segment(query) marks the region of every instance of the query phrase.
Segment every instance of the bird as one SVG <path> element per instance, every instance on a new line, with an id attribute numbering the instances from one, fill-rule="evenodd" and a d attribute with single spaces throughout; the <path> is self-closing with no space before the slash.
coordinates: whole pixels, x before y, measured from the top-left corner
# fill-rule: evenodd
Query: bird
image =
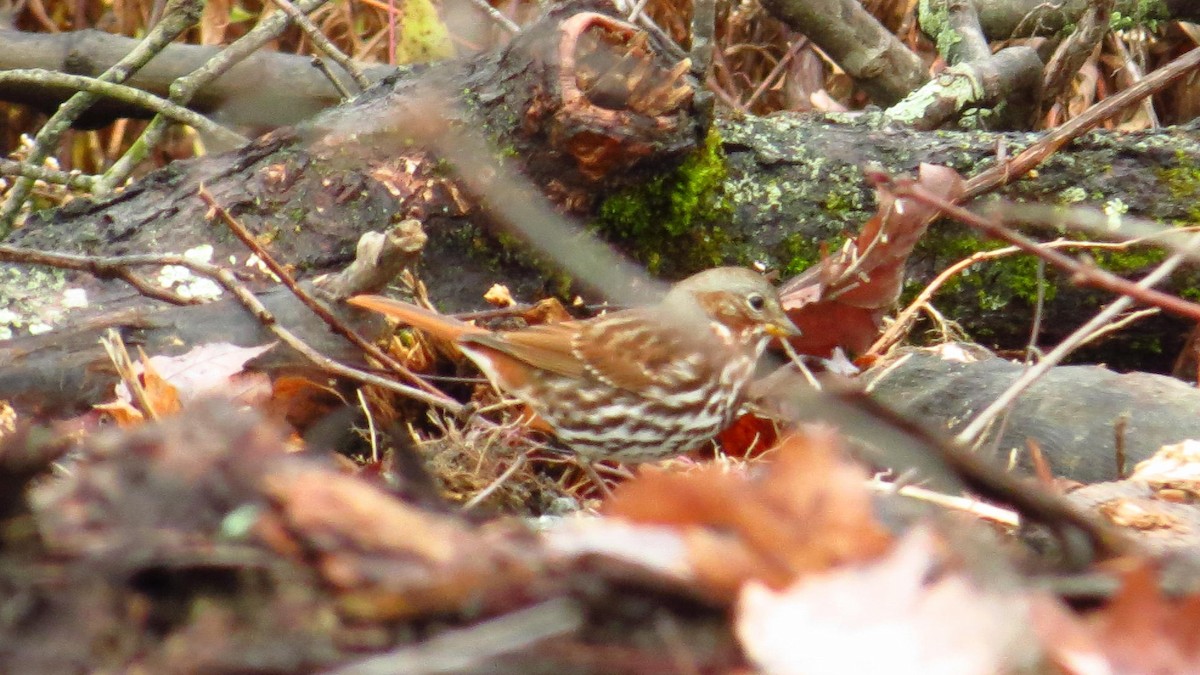
<path id="1" fill-rule="evenodd" d="M 742 267 L 719 267 L 697 273 L 673 285 L 658 303 L 602 314 L 593 318 L 540 325 L 509 331 L 493 331 L 448 317 L 412 304 L 376 295 L 358 295 L 347 300 L 351 305 L 378 312 L 454 344 L 481 369 L 494 386 L 527 404 L 566 449 L 588 461 L 611 460 L 627 463 L 649 462 L 680 455 L 713 439 L 738 416 L 760 357 L 772 339 L 797 336 L 799 331 L 783 310 L 776 290 L 763 275 Z"/>

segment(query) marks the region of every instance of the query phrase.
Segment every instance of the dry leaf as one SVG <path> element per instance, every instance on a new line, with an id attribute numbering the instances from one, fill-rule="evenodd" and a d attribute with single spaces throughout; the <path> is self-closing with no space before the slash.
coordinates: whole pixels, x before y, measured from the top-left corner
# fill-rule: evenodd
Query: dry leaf
<path id="1" fill-rule="evenodd" d="M 530 325 L 557 323 L 574 319 L 566 310 L 557 298 L 547 298 L 538 302 L 531 308 L 522 314 L 522 318 Z"/>
<path id="2" fill-rule="evenodd" d="M 921 529 L 911 531 L 889 556 L 878 562 L 807 576 L 779 593 L 753 581 L 746 586 L 738 602 L 735 630 L 749 657 L 762 672 L 777 675 L 809 675 L 855 673 L 876 673 L 926 675 L 983 675 L 1022 670 L 1016 666 L 1024 660 L 1032 665 L 1034 654 L 1028 652 L 1027 603 L 1021 596 L 1002 596 L 979 589 L 957 572 L 938 573 L 944 563 L 937 551 L 939 544 L 930 531 Z"/>
<path id="3" fill-rule="evenodd" d="M 484 300 L 490 304 L 499 307 L 509 307 L 515 304 L 510 291 L 505 285 L 497 283 L 492 286 L 484 295 Z"/>
<path id="4" fill-rule="evenodd" d="M 763 475 L 756 479 L 726 472 L 719 465 L 708 465 L 684 474 L 644 469 L 638 477 L 619 486 L 604 512 L 636 523 L 673 525 L 683 530 L 691 564 L 707 593 L 730 598 L 747 579 L 759 579 L 779 589 L 801 574 L 825 570 L 844 563 L 872 559 L 884 553 L 891 538 L 875 520 L 863 470 L 843 457 L 837 437 L 827 430 L 785 438 L 770 456 L 774 461 L 762 464 Z"/>
<path id="5" fill-rule="evenodd" d="M 830 356 L 834 347 L 841 347 L 852 355 L 863 352 L 874 340 L 883 317 L 896 301 L 903 284 L 905 265 L 914 247 L 937 214 L 937 210 L 912 199 L 898 199 L 881 189 L 878 193 L 879 206 L 876 214 L 864 225 L 860 234 L 835 255 L 825 256 L 817 266 L 784 283 L 780 290 L 781 300 L 791 319 L 801 330 L 802 336 L 790 339 L 793 346 L 800 353 L 824 357 Z M 921 187 L 953 202 L 963 192 L 962 179 L 953 169 L 922 163 L 917 180 Z"/>
<path id="6" fill-rule="evenodd" d="M 1090 617 L 1090 622 L 1114 673 L 1169 675 L 1200 672 L 1200 637 L 1195 629 L 1200 623 L 1200 594 L 1192 594 L 1181 599 L 1167 599 L 1158 588 L 1158 573 L 1145 561 L 1134 561 L 1134 566 L 1123 573 L 1123 584 L 1121 590 L 1108 606 Z"/>

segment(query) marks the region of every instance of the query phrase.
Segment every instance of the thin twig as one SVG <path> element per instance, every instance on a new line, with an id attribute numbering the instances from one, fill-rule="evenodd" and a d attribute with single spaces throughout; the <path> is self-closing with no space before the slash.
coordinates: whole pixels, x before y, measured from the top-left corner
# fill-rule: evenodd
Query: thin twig
<path id="1" fill-rule="evenodd" d="M 638 0 L 629 11 L 626 20 L 630 22 L 636 22 L 648 1 L 649 0 Z"/>
<path id="2" fill-rule="evenodd" d="M 1067 255 L 1060 253 L 1010 229 L 1002 224 L 982 217 L 935 194 L 909 179 L 895 180 L 893 191 L 898 195 L 913 197 L 927 204 L 941 209 L 944 215 L 951 217 L 980 231 L 989 236 L 1005 241 L 1039 257 L 1072 274 L 1074 282 L 1080 285 L 1095 287 L 1131 297 L 1138 302 L 1159 307 L 1178 316 L 1200 321 L 1200 305 L 1149 287 L 1140 282 L 1136 284 L 1094 266 L 1083 263 Z M 1198 238 L 1194 237 L 1188 250 L 1195 251 Z"/>
<path id="3" fill-rule="evenodd" d="M 306 357 L 315 365 L 330 373 L 366 384 L 371 384 L 416 400 L 457 413 L 463 408 L 459 403 L 398 382 L 340 364 L 314 349 L 290 331 L 280 326 L 273 316 L 251 291 L 239 282 L 225 269 L 205 264 L 197 271 L 211 277 L 225 288 L 269 330 L 283 342 Z"/>
<path id="4" fill-rule="evenodd" d="M 146 297 L 179 306 L 201 304 L 202 300 L 194 298 L 185 298 L 139 277 L 129 268 L 150 265 L 167 265 L 190 266 L 194 262 L 180 255 L 149 254 L 126 256 L 96 257 L 71 254 L 45 252 L 41 250 L 0 245 L 0 262 L 46 266 L 88 273 L 100 279 L 118 279 L 128 284 Z"/>
<path id="5" fill-rule="evenodd" d="M 809 385 L 819 391 L 822 387 L 820 382 L 811 371 L 803 362 L 803 358 L 797 353 L 795 349 L 788 340 L 781 340 L 780 343 L 790 361 L 805 378 Z"/>
<path id="6" fill-rule="evenodd" d="M 1125 40 L 1117 31 L 1109 31 L 1107 40 L 1122 61 L 1122 67 L 1113 74 L 1120 86 L 1128 86 L 1140 82 L 1144 77 L 1141 66 L 1130 53 Z M 1158 129 L 1161 125 L 1152 98 L 1146 98 L 1140 103 L 1147 117 L 1151 129 Z"/>
<path id="7" fill-rule="evenodd" d="M 187 105 L 199 89 L 216 79 L 264 45 L 282 34 L 292 20 L 287 14 L 280 12 L 264 19 L 244 36 L 219 52 L 202 66 L 191 73 L 178 79 L 171 84 L 169 100 L 178 105 Z M 161 141 L 167 129 L 167 120 L 161 115 L 156 115 L 126 153 L 115 162 L 97 183 L 96 189 L 99 194 L 109 192 L 126 180 L 136 167 Z M 296 6 L 299 11 L 309 13 L 324 4 L 328 0 L 300 0 Z"/>
<path id="8" fill-rule="evenodd" d="M 1106 335 L 1120 331 L 1136 321 L 1160 314 L 1161 310 L 1156 307 L 1152 307 L 1141 310 L 1131 312 L 1119 319 L 1098 328 L 1089 334 L 1082 337 L 1078 345 L 1080 347 L 1095 341 Z"/>
<path id="9" fill-rule="evenodd" d="M 33 165 L 23 162 L 0 158 L 0 175 L 22 176 L 43 181 L 47 183 L 64 185 L 73 189 L 90 191 L 97 177 L 73 171 L 69 172 Z"/>
<path id="10" fill-rule="evenodd" d="M 1161 246 L 1173 252 L 1186 252 L 1192 262 L 1200 262 L 1200 253 L 1186 251 L 1193 233 L 1200 232 L 1200 226 L 1177 227 L 1125 214 L 1109 213 L 1090 207 L 1069 207 L 1001 202 L 984 206 L 979 213 L 982 217 L 997 218 L 1005 222 L 1019 222 L 1024 225 L 1032 225 L 1057 230 L 1064 225 L 1073 229 L 1081 230 L 1110 241 L 1123 241 L 1127 243 L 1143 242 Z"/>
<path id="11" fill-rule="evenodd" d="M 307 307 L 335 332 L 357 346 L 372 358 L 376 360 L 417 387 L 436 397 L 443 399 L 445 403 L 456 403 L 448 396 L 422 379 L 410 370 L 386 354 L 373 344 L 364 339 L 337 317 L 324 305 L 299 286 L 295 279 L 271 255 L 242 224 L 230 215 L 202 185 L 197 194 L 209 207 L 214 215 L 220 218 L 235 236 L 260 259 L 275 276 Z"/>
<path id="12" fill-rule="evenodd" d="M 469 511 L 473 509 L 485 500 L 515 474 L 519 469 L 525 465 L 526 459 L 526 454 L 519 454 L 511 464 L 505 471 L 482 490 L 469 499 L 462 507 L 462 511 Z"/>
<path id="13" fill-rule="evenodd" d="M 118 331 L 110 327 L 99 341 L 113 365 L 118 377 L 125 385 L 131 397 L 147 420 L 160 420 L 160 415 L 150 400 L 143 384 L 138 378 L 130 356 L 123 339 Z"/>
<path id="14" fill-rule="evenodd" d="M 1110 18 L 1115 0 L 1092 0 L 1076 23 L 1074 31 L 1060 43 L 1043 70 L 1043 80 L 1041 92 L 1043 109 L 1047 107 L 1063 93 L 1082 67 L 1092 55 L 1104 36 L 1110 29 Z"/>
<path id="15" fill-rule="evenodd" d="M 269 330 L 281 340 L 326 371 L 365 384 L 370 384 L 458 414 L 464 407 L 456 402 L 392 380 L 342 365 L 320 353 L 289 331 L 278 325 L 275 318 L 247 288 L 228 270 L 179 255 L 146 254 L 126 256 L 96 257 L 57 253 L 0 245 L 0 262 L 12 262 L 42 265 L 91 273 L 99 278 L 119 278 L 129 283 L 145 295 L 177 304 L 200 304 L 198 300 L 181 298 L 175 294 L 151 286 L 133 275 L 129 267 L 176 265 L 213 280 L 227 290 Z"/>
<path id="16" fill-rule="evenodd" d="M 638 285 L 652 294 L 663 289 L 662 284 L 648 277 L 643 269 L 617 254 L 612 247 L 585 230 L 581 231 L 564 222 L 543 196 L 533 191 L 528 183 L 521 180 L 519 172 L 503 169 L 487 171 L 499 161 L 483 139 L 448 124 L 446 120 L 453 119 L 443 108 L 445 99 L 431 90 L 409 98 L 415 102 L 405 122 L 409 133 L 425 139 L 439 155 L 459 169 L 457 176 L 464 186 L 488 208 L 494 220 L 519 234 L 524 241 L 553 257 L 561 268 L 604 293 L 610 299 L 623 303 L 640 304 L 646 301 L 645 294 L 640 297 L 631 293 L 631 285 Z"/>
<path id="17" fill-rule="evenodd" d="M 194 0 L 169 0 L 164 11 L 164 17 L 131 52 L 95 79 L 118 84 L 128 79 L 171 42 L 199 20 L 204 3 Z M 33 146 L 26 161 L 29 165 L 38 166 L 53 152 L 59 140 L 75 120 L 97 100 L 98 94 L 82 90 L 71 96 L 40 129 L 35 138 Z M 6 237 L 16 217 L 28 198 L 33 184 L 33 179 L 24 177 L 17 180 L 0 209 L 0 239 Z"/>
<path id="18" fill-rule="evenodd" d="M 1082 340 L 1109 322 L 1137 300 L 1192 318 L 1200 319 L 1200 307 L 1152 288 L 1187 259 L 1187 252 L 1174 253 L 1145 277 L 1135 284 L 1093 267 L 1084 265 L 1067 256 L 1042 246 L 1008 229 L 949 202 L 910 180 L 898 181 L 893 190 L 896 195 L 911 196 L 929 205 L 942 209 L 943 213 L 992 236 L 1009 242 L 1075 274 L 1080 281 L 1090 281 L 1092 285 L 1122 294 L 1119 298 L 1062 341 L 1041 360 L 1026 371 L 1003 393 L 959 432 L 955 439 L 962 446 L 971 446 L 993 420 L 1035 381 L 1079 346 Z M 1200 249 L 1200 236 L 1193 235 L 1187 248 L 1189 253 Z"/>
<path id="19" fill-rule="evenodd" d="M 1084 339 L 1109 322 L 1135 302 L 1131 295 L 1123 295 L 1070 335 L 1065 338 L 1036 364 L 1032 366 L 1015 381 L 956 436 L 956 440 L 963 445 L 971 444 L 993 417 L 1005 409 L 1031 385 L 1081 344 Z M 1160 282 L 1186 260 L 1182 254 L 1174 254 L 1136 284 L 1137 289 L 1145 290 Z M 1196 248 L 1200 249 L 1200 237 L 1196 237 Z"/>
<path id="20" fill-rule="evenodd" d="M 272 2 L 291 18 L 313 43 L 314 47 L 339 65 L 355 82 L 360 92 L 370 87 L 370 81 L 352 59 L 334 45 L 329 39 L 311 20 L 308 16 L 288 0 L 272 0 Z M 339 91 L 345 91 L 340 81 L 331 76 L 330 80 Z"/>
<path id="21" fill-rule="evenodd" d="M 800 386 L 788 387 L 785 402 L 794 421 L 815 420 L 852 430 L 853 435 L 863 441 L 862 448 L 867 457 L 882 464 L 918 470 L 937 490 L 953 494 L 967 488 L 985 499 L 1011 504 L 1024 518 L 1061 528 L 1071 526 L 1084 533 L 1101 555 L 1119 555 L 1138 550 L 1134 542 L 1100 518 L 1031 481 L 1010 473 L 983 457 L 965 450 L 965 445 L 948 440 L 939 432 L 905 417 L 873 398 L 846 385 L 829 382 L 824 395 Z"/>
<path id="22" fill-rule="evenodd" d="M 311 57 L 311 64 L 322 73 L 338 93 L 342 101 L 346 101 L 353 98 L 354 94 L 342 82 L 333 71 L 326 60 L 317 55 Z"/>
<path id="23" fill-rule="evenodd" d="M 949 495 L 917 486 L 900 484 L 900 479 L 893 483 L 874 478 L 866 486 L 873 491 L 886 494 L 895 494 L 940 506 L 947 509 L 965 513 L 1013 528 L 1021 526 L 1019 516 L 1010 509 L 1003 509 L 972 498 Z"/>
<path id="24" fill-rule="evenodd" d="M 1045 273 L 1045 260 L 1038 258 L 1035 278 L 1036 290 L 1034 309 L 1034 314 L 1030 329 L 1029 339 L 1026 347 L 1025 364 L 1032 363 L 1035 354 L 1038 350 L 1038 338 L 1040 334 L 1044 311 L 1046 282 Z"/>
<path id="25" fill-rule="evenodd" d="M 1176 79 L 1194 70 L 1200 63 L 1200 46 L 1184 54 L 1123 91 L 1089 108 L 1082 114 L 1048 132 L 1043 138 L 1005 163 L 976 175 L 966 182 L 962 201 L 966 202 L 975 197 L 1007 184 L 1012 180 L 1023 176 L 1063 146 L 1105 120 L 1116 115 L 1126 108 L 1162 90 Z"/>
<path id="26" fill-rule="evenodd" d="M 486 0 L 470 0 L 473 4 L 495 22 L 507 31 L 514 34 L 520 31 L 520 26 L 518 25 L 493 6 Z"/>
<path id="27" fill-rule="evenodd" d="M 636 21 L 637 24 L 660 40 L 662 48 L 673 58 L 677 60 L 682 60 L 689 57 L 688 53 L 681 48 L 649 15 L 641 12 Z"/>
<path id="28" fill-rule="evenodd" d="M 371 459 L 372 463 L 379 463 L 378 437 L 373 416 L 365 395 L 363 388 L 358 388 L 356 394 L 361 408 L 367 420 L 368 426 L 369 443 L 371 447 Z"/>
<path id="29" fill-rule="evenodd" d="M 919 312 L 946 283 L 966 269 L 978 263 L 1022 253 L 1022 250 L 1014 245 L 994 250 L 977 252 L 955 263 L 943 271 L 921 290 L 919 295 L 897 315 L 891 324 L 865 353 L 879 356 L 895 345 L 912 326 Z M 1043 247 L 1073 249 L 1078 248 L 1123 250 L 1142 241 L 1142 239 L 1116 243 L 1104 242 L 1088 242 L 1059 240 L 1041 243 Z"/>
<path id="30" fill-rule="evenodd" d="M 801 36 L 794 42 L 784 55 L 762 81 L 758 86 L 744 105 L 745 109 L 749 110 L 763 93 L 768 89 L 783 72 L 787 65 L 802 48 L 808 44 L 808 38 Z"/>
<path id="31" fill-rule="evenodd" d="M 0 71 L 0 83 L 37 84 L 48 84 L 66 87 L 121 101 L 147 109 L 174 121 L 190 126 L 223 142 L 238 145 L 246 143 L 247 138 L 193 111 L 152 94 L 133 87 L 107 82 L 96 78 L 60 73 L 37 68 Z"/>

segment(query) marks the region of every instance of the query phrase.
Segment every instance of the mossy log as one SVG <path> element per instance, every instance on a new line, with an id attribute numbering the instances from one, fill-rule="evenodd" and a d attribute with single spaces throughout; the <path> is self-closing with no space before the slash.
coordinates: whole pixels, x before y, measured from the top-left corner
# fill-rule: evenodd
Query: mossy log
<path id="1" fill-rule="evenodd" d="M 1035 141 L 1036 135 L 957 131 L 917 132 L 880 125 L 870 113 L 853 119 L 815 116 L 721 117 L 713 122 L 693 98 L 698 82 L 654 40 L 596 8 L 580 3 L 557 8 L 501 49 L 399 73 L 357 98 L 298 127 L 274 131 L 242 149 L 167 166 L 108 198 L 76 201 L 36 215 L 6 240 L 6 245 L 90 254 L 183 251 L 204 243 L 215 246 L 214 260 L 244 262 L 248 252 L 209 219 L 196 191 L 201 184 L 302 277 L 327 272 L 350 262 L 358 235 L 411 217 L 422 221 L 429 236 L 422 273 L 435 297 L 451 310 L 478 305 L 480 293 L 499 280 L 524 296 L 579 290 L 547 260 L 495 229 L 488 214 L 456 180 L 456 172 L 495 168 L 450 166 L 395 120 L 409 116 L 419 92 L 438 91 L 452 126 L 484 133 L 509 170 L 521 170 L 567 218 L 592 228 L 663 276 L 678 276 L 711 264 L 759 261 L 790 274 L 818 260 L 820 243 L 857 229 L 872 211 L 873 197 L 862 170 L 872 164 L 896 175 L 913 171 L 921 161 L 948 165 L 969 176 L 994 164 L 999 146 L 1011 155 Z M 1037 172 L 1006 187 L 997 197 L 1038 203 L 1106 206 L 1169 223 L 1194 223 L 1200 215 L 1200 144 L 1191 128 L 1170 128 L 1142 133 L 1094 132 L 1052 156 Z M 989 265 L 937 300 L 945 313 L 994 346 L 1025 344 L 1033 295 L 1033 262 L 1017 259 Z M 16 334 L 27 324 L 59 322 L 142 302 L 111 283 L 32 271 L 1 255 L 4 290 L 0 306 L 15 313 Z M 1162 367 L 1183 341 L 1185 323 L 1163 317 L 1122 333 L 1115 356 L 1141 344 L 1140 358 L 1117 364 Z M 957 225 L 937 223 L 910 268 L 916 285 L 976 246 Z M 1106 298 L 1068 288 L 1053 276 L 1042 341 L 1047 344 L 1076 325 Z M 62 310 L 62 291 L 70 285 L 91 290 L 89 308 Z M 1154 258 L 1143 252 L 1106 260 L 1133 274 Z"/>

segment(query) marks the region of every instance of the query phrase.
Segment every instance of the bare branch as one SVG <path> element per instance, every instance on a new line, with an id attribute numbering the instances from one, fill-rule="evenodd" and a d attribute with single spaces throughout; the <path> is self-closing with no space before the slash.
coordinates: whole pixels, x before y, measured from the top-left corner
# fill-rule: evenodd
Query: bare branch
<path id="1" fill-rule="evenodd" d="M 247 34 L 217 54 L 202 67 L 171 84 L 169 100 L 178 105 L 186 105 L 200 88 L 219 77 L 239 62 L 270 41 L 278 37 L 289 26 L 290 18 L 286 13 L 279 13 L 264 19 Z M 151 122 L 128 151 L 109 168 L 97 183 L 96 191 L 102 194 L 110 191 L 125 181 L 136 167 L 161 140 L 167 128 L 167 119 L 159 114 Z M 328 0 L 301 0 L 296 7 L 303 12 L 310 12 L 323 4 Z"/>
<path id="2" fill-rule="evenodd" d="M 316 49 L 323 53 L 340 66 L 354 80 L 360 92 L 367 89 L 371 83 L 358 66 L 344 53 L 335 46 L 307 16 L 288 0 L 271 0 L 300 27 L 313 43 Z M 331 77 L 331 82 L 341 90 L 340 81 Z"/>
<path id="3" fill-rule="evenodd" d="M 71 87 L 78 90 L 119 100 L 145 108 L 173 121 L 191 126 L 201 133 L 209 135 L 221 142 L 233 145 L 240 145 L 249 141 L 245 137 L 197 113 L 151 94 L 135 88 L 108 82 L 96 78 L 58 73 L 39 69 L 19 69 L 15 70 L 0 71 L 0 84 L 12 82 L 46 84 Z"/>
<path id="4" fill-rule="evenodd" d="M 198 21 L 204 4 L 195 0 L 169 0 L 163 20 L 123 59 L 100 75 L 97 79 L 116 84 L 122 83 L 143 66 L 168 44 Z M 98 99 L 98 95 L 84 90 L 74 95 L 44 124 L 35 138 L 33 150 L 26 161 L 31 165 L 40 165 L 50 154 L 60 138 L 74 120 Z M 6 237 L 18 213 L 28 199 L 33 182 L 30 178 L 22 177 L 14 184 L 0 210 L 0 239 Z"/>
<path id="5" fill-rule="evenodd" d="M 764 0 L 763 7 L 796 30 L 802 32 L 844 69 L 878 105 L 893 105 L 928 80 L 919 58 L 866 11 L 857 0 Z"/>

